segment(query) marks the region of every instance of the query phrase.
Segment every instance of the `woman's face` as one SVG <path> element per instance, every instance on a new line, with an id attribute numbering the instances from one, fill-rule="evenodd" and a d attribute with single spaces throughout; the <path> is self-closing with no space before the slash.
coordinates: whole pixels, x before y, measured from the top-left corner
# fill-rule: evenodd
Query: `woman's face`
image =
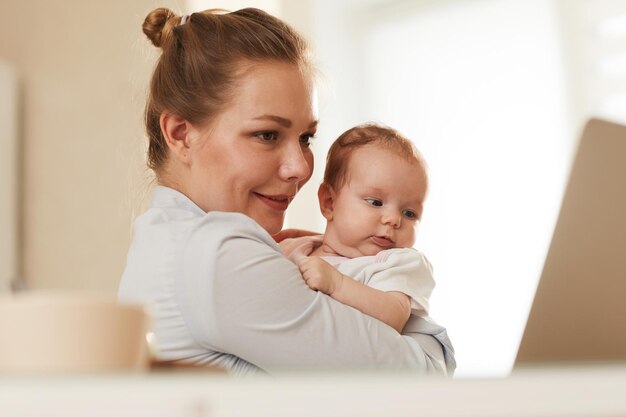
<path id="1" fill-rule="evenodd" d="M 309 179 L 313 170 L 313 154 L 309 148 L 310 140 L 316 131 L 317 113 L 313 82 L 294 65 L 270 62 L 258 64 L 246 71 L 238 86 L 232 99 L 223 111 L 206 126 L 192 130 L 189 159 L 190 174 L 184 187 L 190 198 L 205 211 L 240 212 L 252 218 L 272 235 L 282 229 L 286 209 L 298 191 Z"/>

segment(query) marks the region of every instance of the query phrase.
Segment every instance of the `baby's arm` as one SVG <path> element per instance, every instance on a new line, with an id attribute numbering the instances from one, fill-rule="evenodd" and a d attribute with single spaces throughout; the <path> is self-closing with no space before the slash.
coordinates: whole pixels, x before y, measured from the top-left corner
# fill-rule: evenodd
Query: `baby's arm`
<path id="1" fill-rule="evenodd" d="M 385 323 L 400 333 L 405 325 L 411 313 L 411 304 L 409 296 L 401 292 L 395 291 L 382 291 L 368 286 L 342 274 L 327 262 L 318 257 L 307 257 L 300 260 L 298 266 L 307 285 L 312 289 L 320 291 L 335 299 Z"/>

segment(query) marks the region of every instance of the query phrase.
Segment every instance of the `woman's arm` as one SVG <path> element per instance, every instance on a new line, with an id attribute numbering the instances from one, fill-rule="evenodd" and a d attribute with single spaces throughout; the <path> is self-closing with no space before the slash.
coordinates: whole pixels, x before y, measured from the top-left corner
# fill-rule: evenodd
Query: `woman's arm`
<path id="1" fill-rule="evenodd" d="M 298 266 L 306 283 L 309 288 L 320 291 L 339 301 L 383 322 L 395 329 L 399 333 L 401 333 L 411 313 L 411 302 L 408 296 L 398 291 L 385 292 L 368 286 L 353 279 L 343 274 L 319 257 L 306 257 L 299 262 Z"/>
<path id="2" fill-rule="evenodd" d="M 214 221 L 206 221 L 191 234 L 182 261 L 185 266 L 181 288 L 181 298 L 190 303 L 185 309 L 186 322 L 197 341 L 208 348 L 233 354 L 270 372 L 286 369 L 347 369 L 397 369 L 439 372 L 431 353 L 426 354 L 419 344 L 410 338 L 402 336 L 385 324 L 306 286 L 296 266 L 284 257 L 270 236 L 244 215 L 224 214 L 211 216 Z"/>

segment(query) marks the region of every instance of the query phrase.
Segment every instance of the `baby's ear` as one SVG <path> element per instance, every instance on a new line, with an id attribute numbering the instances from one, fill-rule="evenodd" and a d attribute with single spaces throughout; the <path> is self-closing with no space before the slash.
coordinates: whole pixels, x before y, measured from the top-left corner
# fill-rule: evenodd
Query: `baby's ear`
<path id="1" fill-rule="evenodd" d="M 334 190 L 330 185 L 326 183 L 322 183 L 318 190 L 318 196 L 320 209 L 322 214 L 326 219 L 328 221 L 332 221 L 333 217 L 334 205 L 336 194 Z"/>

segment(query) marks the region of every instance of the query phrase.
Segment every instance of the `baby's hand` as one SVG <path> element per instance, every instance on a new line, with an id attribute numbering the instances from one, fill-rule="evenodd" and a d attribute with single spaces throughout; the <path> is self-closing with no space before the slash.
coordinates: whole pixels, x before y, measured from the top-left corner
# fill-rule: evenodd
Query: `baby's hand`
<path id="1" fill-rule="evenodd" d="M 299 261 L 308 256 L 314 249 L 316 247 L 320 245 L 323 239 L 323 235 L 316 235 L 312 236 L 308 236 L 295 238 L 287 238 L 281 241 L 279 245 L 284 254 L 294 263 L 297 265 Z"/>
<path id="2" fill-rule="evenodd" d="M 305 257 L 297 264 L 307 285 L 312 289 L 320 291 L 328 295 L 332 295 L 334 293 L 341 287 L 344 277 L 338 270 L 322 259 L 318 257 Z"/>

